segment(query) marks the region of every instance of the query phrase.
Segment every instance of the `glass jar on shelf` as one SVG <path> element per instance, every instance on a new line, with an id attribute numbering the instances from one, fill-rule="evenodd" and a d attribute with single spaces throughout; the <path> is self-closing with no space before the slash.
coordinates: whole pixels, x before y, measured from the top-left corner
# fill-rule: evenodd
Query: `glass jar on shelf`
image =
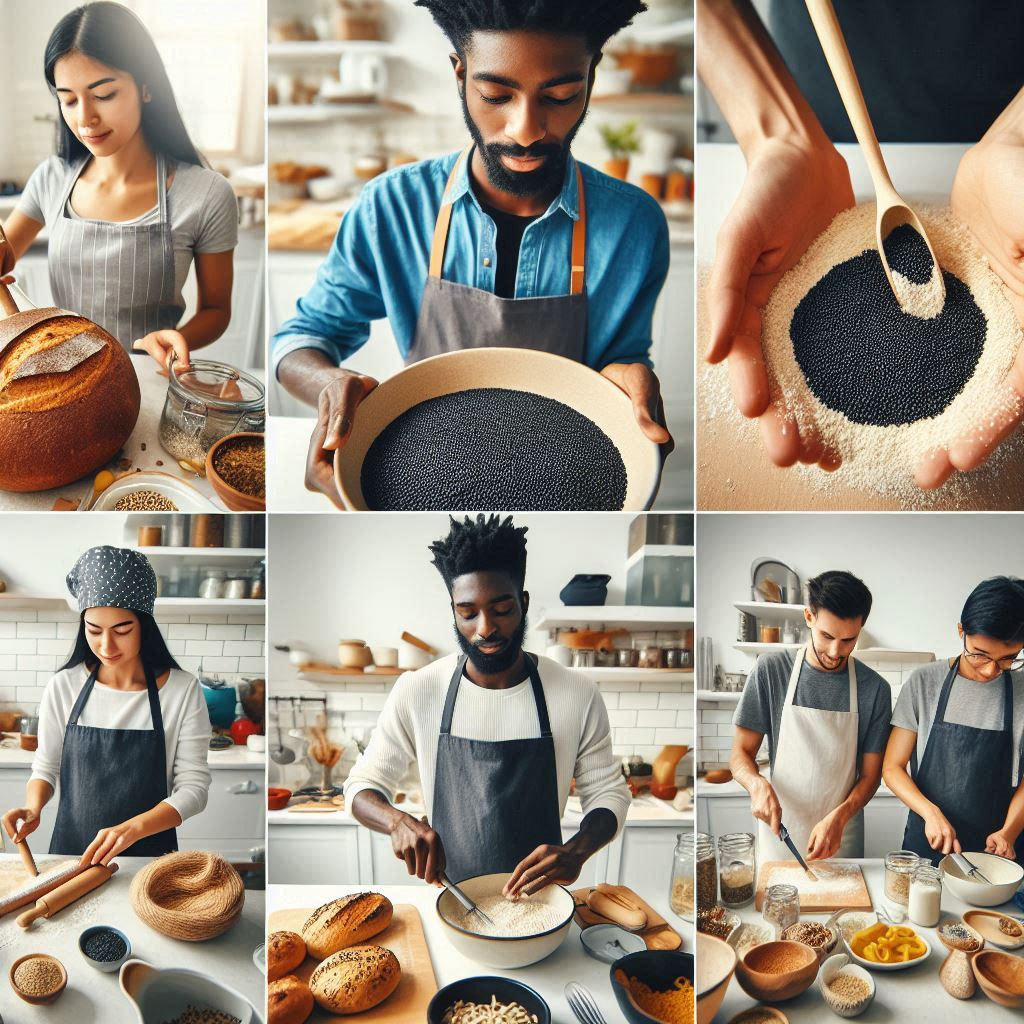
<path id="1" fill-rule="evenodd" d="M 669 899 L 671 909 L 678 916 L 689 921 L 693 921 L 695 906 L 695 841 L 693 829 L 689 828 L 678 833 L 674 852 Z"/>
<path id="2" fill-rule="evenodd" d="M 251 573 L 251 577 L 249 593 L 249 599 L 266 599 L 266 560 L 262 559 L 256 564 Z"/>
<path id="3" fill-rule="evenodd" d="M 796 886 L 783 884 L 770 885 L 765 893 L 762 913 L 764 921 L 775 929 L 775 940 L 779 939 L 785 929 L 798 922 L 800 913 L 799 900 L 799 892 Z"/>
<path id="4" fill-rule="evenodd" d="M 755 836 L 749 833 L 730 833 L 720 837 L 718 843 L 719 885 L 721 901 L 725 906 L 732 908 L 744 907 L 754 900 L 756 875 Z"/>
<path id="5" fill-rule="evenodd" d="M 233 570 L 225 581 L 223 598 L 230 600 L 239 600 L 249 598 L 250 580 L 248 571 Z"/>
<path id="6" fill-rule="evenodd" d="M 203 571 L 199 589 L 199 597 L 206 600 L 215 600 L 223 598 L 226 578 L 226 571 L 218 568 L 211 568 Z"/>
<path id="7" fill-rule="evenodd" d="M 715 906 L 718 900 L 718 880 L 714 841 L 713 837 L 705 833 L 697 833 L 695 841 L 696 876 L 696 894 L 698 911 L 709 910 Z"/>

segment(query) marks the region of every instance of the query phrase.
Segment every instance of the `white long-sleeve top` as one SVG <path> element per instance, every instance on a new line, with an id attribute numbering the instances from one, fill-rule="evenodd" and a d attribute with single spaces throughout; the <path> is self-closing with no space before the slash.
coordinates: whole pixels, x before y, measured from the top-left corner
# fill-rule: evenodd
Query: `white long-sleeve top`
<path id="1" fill-rule="evenodd" d="M 543 656 L 537 659 L 554 741 L 560 816 L 564 811 L 573 777 L 585 813 L 602 806 L 615 814 L 620 829 L 632 798 L 613 752 L 607 711 L 597 685 L 582 672 L 570 670 Z M 432 820 L 438 741 L 445 698 L 459 656 L 453 654 L 416 671 L 399 676 L 389 694 L 367 748 L 355 764 L 343 789 L 348 807 L 357 793 L 367 789 L 381 790 L 393 802 L 398 785 L 414 760 L 418 767 L 428 819 Z M 477 686 L 464 674 L 455 706 L 451 731 L 453 736 L 491 742 L 540 737 L 540 726 L 529 678 L 508 689 L 492 690 Z"/>
<path id="2" fill-rule="evenodd" d="M 198 680 L 188 672 L 174 669 L 158 692 L 165 735 L 168 803 L 177 810 L 183 821 L 205 809 L 212 780 L 207 761 L 211 728 L 208 712 Z M 46 686 L 39 710 L 38 745 L 32 765 L 31 779 L 41 779 L 57 790 L 66 727 L 77 699 L 90 673 L 83 664 L 56 674 Z M 152 730 L 152 718 L 147 691 L 122 691 L 104 685 L 97 681 L 79 719 L 79 724 L 90 728 Z M 123 770 L 130 775 L 133 766 L 126 764 Z"/>

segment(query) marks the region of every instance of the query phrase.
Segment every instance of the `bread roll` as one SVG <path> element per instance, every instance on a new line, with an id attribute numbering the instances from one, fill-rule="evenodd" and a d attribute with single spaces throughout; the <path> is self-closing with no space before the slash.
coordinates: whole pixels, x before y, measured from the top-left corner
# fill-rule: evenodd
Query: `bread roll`
<path id="1" fill-rule="evenodd" d="M 288 931 L 275 931 L 269 935 L 267 945 L 267 978 L 272 981 L 290 974 L 303 962 L 306 956 L 306 944 L 299 934 Z"/>
<path id="2" fill-rule="evenodd" d="M 309 987 L 317 1003 L 328 1012 L 343 1014 L 359 1013 L 378 1005 L 394 992 L 401 978 L 401 966 L 393 953 L 384 947 L 372 945 L 360 945 L 344 949 L 332 955 L 317 967 L 310 978 Z"/>
<path id="3" fill-rule="evenodd" d="M 306 944 L 308 953 L 317 959 L 322 960 L 343 948 L 365 942 L 388 927 L 392 919 L 393 908 L 391 902 L 385 897 L 375 892 L 364 892 L 340 898 L 318 908 L 302 926 L 302 936 Z"/>
<path id="4" fill-rule="evenodd" d="M 302 1024 L 310 1015 L 314 1007 L 314 999 L 309 987 L 293 974 L 270 982 L 268 986 L 268 1024 Z"/>
<path id="5" fill-rule="evenodd" d="M 15 313 L 0 322 L 0 489 L 19 492 L 43 490 L 64 485 L 85 476 L 113 458 L 133 431 L 141 405 L 139 383 L 130 357 L 115 338 L 90 321 L 71 313 L 51 307 Z M 60 348 L 86 331 L 104 346 L 69 368 L 57 370 L 44 366 L 51 358 L 59 364 L 66 357 Z M 42 361 L 43 367 L 29 372 L 30 365 Z"/>

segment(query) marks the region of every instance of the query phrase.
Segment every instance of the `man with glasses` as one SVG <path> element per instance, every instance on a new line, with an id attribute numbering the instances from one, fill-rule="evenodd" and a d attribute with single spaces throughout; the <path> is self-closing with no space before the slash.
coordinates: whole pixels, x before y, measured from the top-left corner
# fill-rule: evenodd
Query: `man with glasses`
<path id="1" fill-rule="evenodd" d="M 982 582 L 972 591 L 963 608 L 957 629 L 964 648 L 958 656 L 921 667 L 910 676 L 897 701 L 883 767 L 884 782 L 910 808 L 902 846 L 935 863 L 952 851 L 983 851 L 1024 861 L 1024 683 L 1024 580 L 998 576 Z"/>

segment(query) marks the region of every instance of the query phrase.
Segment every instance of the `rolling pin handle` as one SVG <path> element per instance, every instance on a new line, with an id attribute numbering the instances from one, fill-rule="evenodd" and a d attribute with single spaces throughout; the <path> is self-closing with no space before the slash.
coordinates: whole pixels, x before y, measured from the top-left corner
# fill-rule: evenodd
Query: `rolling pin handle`
<path id="1" fill-rule="evenodd" d="M 26 929 L 36 920 L 46 916 L 47 909 L 45 904 L 41 899 L 36 905 L 22 914 L 16 919 L 18 924 L 21 928 Z"/>

